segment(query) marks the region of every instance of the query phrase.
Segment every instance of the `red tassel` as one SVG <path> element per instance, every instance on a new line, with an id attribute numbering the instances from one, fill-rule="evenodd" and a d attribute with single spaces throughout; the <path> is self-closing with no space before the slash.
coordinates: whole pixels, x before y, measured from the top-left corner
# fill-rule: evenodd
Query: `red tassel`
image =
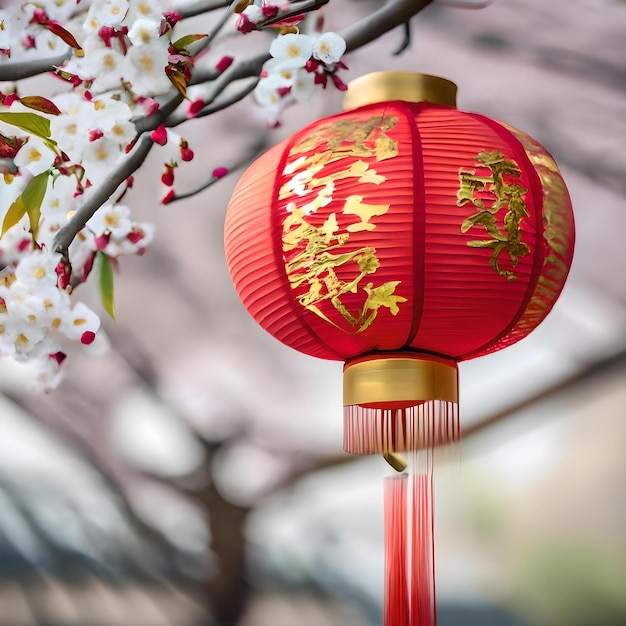
<path id="1" fill-rule="evenodd" d="M 385 558 L 386 564 L 384 626 L 436 626 L 436 603 L 435 592 L 432 473 L 426 474 L 394 476 L 385 479 Z M 407 498 L 407 487 L 410 482 L 410 490 Z"/>
<path id="2" fill-rule="evenodd" d="M 437 400 L 430 400 L 409 408 L 395 409 L 369 408 L 356 405 L 344 406 L 344 450 L 349 453 L 362 455 L 367 454 L 385 454 L 389 452 L 399 452 L 413 450 L 430 449 L 459 442 L 461 437 L 458 407 L 457 403 Z"/>
<path id="3" fill-rule="evenodd" d="M 432 486 L 433 478 L 432 474 L 411 475 L 412 491 L 412 515 L 413 531 L 410 568 L 411 578 L 411 601 L 412 617 L 411 626 L 436 626 L 435 574 L 434 569 L 434 534 L 433 529 L 434 523 Z"/>
<path id="4" fill-rule="evenodd" d="M 410 626 L 410 611 L 407 578 L 407 512 L 406 491 L 407 475 L 386 478 L 384 482 L 385 551 L 385 593 L 384 626 Z"/>

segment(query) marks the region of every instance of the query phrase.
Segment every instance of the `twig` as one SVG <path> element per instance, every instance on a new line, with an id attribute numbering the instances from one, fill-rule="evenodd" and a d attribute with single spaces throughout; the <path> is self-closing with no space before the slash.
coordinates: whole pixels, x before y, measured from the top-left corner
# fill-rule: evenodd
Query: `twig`
<path id="1" fill-rule="evenodd" d="M 235 171 L 251 162 L 254 158 L 260 154 L 266 146 L 266 141 L 261 141 L 254 146 L 241 158 L 230 167 L 228 169 L 228 173 Z M 175 195 L 170 202 L 170 203 L 191 197 L 200 193 L 214 184 L 225 176 L 212 176 L 211 178 L 198 187 L 185 193 Z"/>
<path id="2" fill-rule="evenodd" d="M 410 20 L 407 20 L 403 25 L 403 38 L 401 43 L 399 47 L 393 52 L 393 56 L 399 56 L 409 48 L 411 43 L 411 35 Z"/>
<path id="3" fill-rule="evenodd" d="M 310 12 L 322 7 L 330 2 L 330 0 L 306 0 L 299 4 L 292 10 L 287 11 L 283 13 L 280 13 L 274 17 L 259 24 L 259 29 L 304 13 Z"/>

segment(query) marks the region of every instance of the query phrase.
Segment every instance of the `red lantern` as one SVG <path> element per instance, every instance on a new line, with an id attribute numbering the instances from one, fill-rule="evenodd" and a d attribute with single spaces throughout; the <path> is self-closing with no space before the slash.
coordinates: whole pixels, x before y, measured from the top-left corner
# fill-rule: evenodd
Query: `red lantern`
<path id="1" fill-rule="evenodd" d="M 459 440 L 457 363 L 504 348 L 524 338 L 545 318 L 562 290 L 572 258 L 575 232 L 568 193 L 553 158 L 529 136 L 500 121 L 455 109 L 456 85 L 442 78 L 399 72 L 366 75 L 351 84 L 346 99 L 347 111 L 314 122 L 267 152 L 249 167 L 234 190 L 226 218 L 226 256 L 234 284 L 244 304 L 260 325 L 282 342 L 311 356 L 344 361 L 344 449 L 355 454 L 382 453 L 395 464 L 397 451 L 427 448 Z M 417 571 L 422 554 L 411 567 Z"/>

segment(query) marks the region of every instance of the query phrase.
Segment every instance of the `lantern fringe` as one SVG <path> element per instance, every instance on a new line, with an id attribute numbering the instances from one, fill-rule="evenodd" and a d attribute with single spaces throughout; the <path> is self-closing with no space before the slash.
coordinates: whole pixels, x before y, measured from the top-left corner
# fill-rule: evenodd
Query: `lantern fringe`
<path id="1" fill-rule="evenodd" d="M 431 473 L 387 477 L 384 482 L 385 534 L 385 593 L 384 626 L 436 626 L 436 605 L 435 588 L 433 514 L 433 477 Z"/>
<path id="2" fill-rule="evenodd" d="M 458 452 L 458 446 L 451 446 L 460 442 L 461 434 L 458 406 L 456 402 L 429 400 L 408 408 L 396 409 L 371 408 L 354 405 L 344 407 L 344 450 L 349 453 L 361 455 L 366 454 L 384 454 L 417 450 L 431 450 L 440 448 L 445 458 Z"/>

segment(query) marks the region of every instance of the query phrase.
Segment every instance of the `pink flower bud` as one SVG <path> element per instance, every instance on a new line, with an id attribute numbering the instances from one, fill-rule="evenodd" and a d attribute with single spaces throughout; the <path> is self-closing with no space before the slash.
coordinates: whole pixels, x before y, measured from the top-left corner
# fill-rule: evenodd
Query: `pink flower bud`
<path id="1" fill-rule="evenodd" d="M 174 169 L 170 166 L 166 164 L 166 168 L 161 177 L 161 181 L 165 186 L 171 187 L 174 183 Z"/>
<path id="2" fill-rule="evenodd" d="M 238 30 L 244 34 L 251 32 L 257 28 L 255 24 L 243 13 L 238 14 L 238 19 L 236 27 Z"/>
<path id="3" fill-rule="evenodd" d="M 319 66 L 320 66 L 320 62 L 314 59 L 309 59 L 305 64 L 304 69 L 308 72 L 316 72 Z"/>
<path id="4" fill-rule="evenodd" d="M 32 24 L 46 24 L 49 20 L 49 19 L 44 9 L 36 8 L 33 13 L 33 15 L 29 23 Z"/>
<path id="5" fill-rule="evenodd" d="M 52 360 L 56 361 L 57 365 L 61 365 L 66 358 L 67 356 L 64 352 L 60 351 L 57 352 L 53 354 L 49 354 L 49 358 L 54 359 Z"/>
<path id="6" fill-rule="evenodd" d="M 29 35 L 27 35 L 21 40 L 21 44 L 24 49 L 32 49 L 36 48 L 36 42 L 33 36 Z"/>
<path id="7" fill-rule="evenodd" d="M 163 13 L 163 16 L 169 25 L 173 27 L 182 19 L 180 14 L 176 11 L 167 11 Z"/>
<path id="8" fill-rule="evenodd" d="M 167 128 L 162 124 L 152 131 L 150 136 L 153 142 L 158 144 L 162 146 L 167 143 Z"/>
<path id="9" fill-rule="evenodd" d="M 104 136 L 104 132 L 100 129 L 91 129 L 88 134 L 88 138 L 90 142 L 96 141 Z"/>
<path id="10" fill-rule="evenodd" d="M 17 250 L 20 252 L 24 252 L 24 251 L 28 250 L 31 244 L 31 240 L 27 238 L 21 240 L 17 246 Z"/>
<path id="11" fill-rule="evenodd" d="M 96 334 L 92 331 L 86 331 L 82 333 L 80 340 L 83 345 L 89 345 L 93 343 L 96 337 Z"/>
<path id="12" fill-rule="evenodd" d="M 331 74 L 331 77 L 337 89 L 341 91 L 346 91 L 348 88 L 347 84 L 340 79 L 336 74 Z"/>
<path id="13" fill-rule="evenodd" d="M 115 33 L 114 27 L 105 25 L 100 27 L 98 31 L 98 35 L 102 40 L 107 48 L 111 48 L 111 41 Z"/>
<path id="14" fill-rule="evenodd" d="M 127 238 L 131 243 L 135 244 L 142 240 L 145 236 L 145 232 L 141 229 L 135 226 L 134 226 L 131 231 L 127 236 Z"/>
<path id="15" fill-rule="evenodd" d="M 83 267 L 82 282 L 86 282 L 93 268 L 96 256 L 95 251 L 86 261 Z"/>
<path id="16" fill-rule="evenodd" d="M 216 70 L 221 73 L 228 69 L 234 60 L 234 58 L 230 56 L 223 56 L 218 62 L 215 67 Z"/>
<path id="17" fill-rule="evenodd" d="M 158 110 L 160 106 L 158 102 L 152 98 L 148 97 L 141 96 L 137 98 L 138 105 L 139 104 L 142 106 L 146 115 L 152 115 Z"/>
<path id="18" fill-rule="evenodd" d="M 102 251 L 106 248 L 110 240 L 111 235 L 108 232 L 95 237 L 95 242 L 97 250 Z"/>
<path id="19" fill-rule="evenodd" d="M 188 103 L 187 108 L 187 117 L 191 118 L 195 117 L 202 109 L 204 106 L 204 102 L 202 98 L 198 98 Z"/>
<path id="20" fill-rule="evenodd" d="M 57 285 L 60 289 L 64 290 L 70 285 L 71 273 L 71 269 L 70 264 L 62 260 L 58 264 L 55 269 L 57 276 Z"/>
<path id="21" fill-rule="evenodd" d="M 212 175 L 214 178 L 219 179 L 227 175 L 228 173 L 228 169 L 224 167 L 218 167 L 213 170 Z"/>
<path id="22" fill-rule="evenodd" d="M 165 205 L 171 202 L 175 199 L 175 193 L 173 189 L 170 189 L 162 199 L 161 204 Z"/>
<path id="23" fill-rule="evenodd" d="M 271 19 L 277 15 L 279 11 L 279 7 L 275 5 L 265 5 L 260 8 L 265 21 Z"/>
<path id="24" fill-rule="evenodd" d="M 191 149 L 187 147 L 188 148 L 181 148 L 181 160 L 182 160 L 186 162 L 191 161 L 194 157 L 194 153 Z"/>
<path id="25" fill-rule="evenodd" d="M 12 105 L 15 101 L 19 100 L 19 97 L 17 93 L 14 92 L 4 97 L 3 104 L 8 107 Z"/>

